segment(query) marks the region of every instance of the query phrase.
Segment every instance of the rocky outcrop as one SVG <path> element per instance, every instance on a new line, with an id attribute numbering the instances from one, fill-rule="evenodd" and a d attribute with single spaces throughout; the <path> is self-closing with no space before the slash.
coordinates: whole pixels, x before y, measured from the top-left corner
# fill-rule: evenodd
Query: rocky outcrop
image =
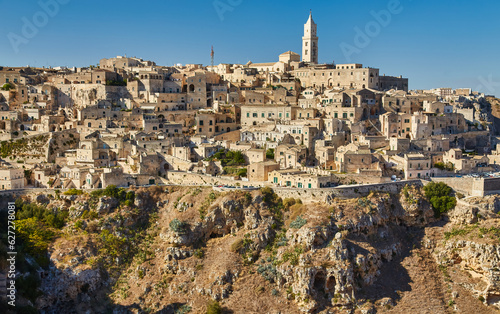
<path id="1" fill-rule="evenodd" d="M 104 197 L 100 197 L 96 207 L 96 212 L 99 214 L 107 214 L 114 210 L 119 205 L 119 201 L 117 199 L 113 197 L 103 196 Z"/>
<path id="2" fill-rule="evenodd" d="M 494 219 L 499 207 L 497 197 L 488 197 L 482 202 L 474 197 L 461 200 L 456 209 L 449 213 L 449 225 L 432 225 L 434 232 L 441 236 L 423 238 L 422 230 L 436 221 L 431 207 L 418 187 L 407 187 L 399 194 L 375 193 L 356 199 L 332 199 L 330 204 L 319 203 L 286 207 L 276 195 L 264 197 L 260 191 L 218 194 L 208 189 L 193 189 L 152 187 L 135 191 L 134 203 L 126 205 L 111 197 L 95 197 L 89 202 L 90 195 L 80 195 L 64 200 L 49 199 L 47 207 L 68 209 L 70 219 L 60 236 L 61 240 L 49 248 L 51 268 L 41 273 L 43 295 L 37 299 L 37 307 L 47 312 L 59 309 L 71 311 L 71 305 L 86 303 L 92 311 L 97 294 L 112 289 L 116 313 L 128 312 L 128 305 L 158 311 L 187 302 L 199 312 L 209 298 L 225 304 L 253 301 L 247 296 L 261 293 L 262 298 L 270 298 L 267 304 L 277 305 L 272 311 L 316 313 L 354 310 L 369 313 L 397 306 L 399 301 L 394 289 L 376 296 L 373 302 L 366 301 L 365 291 L 383 282 L 387 264 L 401 267 L 401 261 L 411 249 L 421 245 L 436 268 L 436 262 L 444 267 L 455 266 L 470 274 L 476 281 L 462 285 L 489 306 L 500 306 L 499 277 L 499 245 L 492 240 L 445 236 L 453 228 L 466 227 L 468 223 L 482 223 Z M 235 312 L 256 310 L 236 307 Z M 47 202 L 41 198 L 35 200 L 41 203 Z M 476 234 L 482 225 L 477 225 Z"/>
<path id="3" fill-rule="evenodd" d="M 484 218 L 482 219 L 494 218 L 498 217 L 498 213 L 500 212 L 500 195 L 490 195 L 483 197 L 470 197 L 466 199 L 458 200 L 457 205 L 453 211 L 449 215 L 452 223 L 460 225 L 463 224 L 470 224 L 478 222 L 479 219 Z"/>
<path id="4" fill-rule="evenodd" d="M 495 306 L 500 310 L 500 245 L 496 244 L 484 244 L 473 241 L 457 240 L 446 242 L 445 246 L 436 251 L 436 257 L 443 266 L 457 265 L 473 277 L 480 281 L 474 285 L 466 285 L 472 293 L 489 305 Z"/>
<path id="5" fill-rule="evenodd" d="M 450 222 L 445 233 L 445 241 L 433 243 L 428 242 L 428 246 L 432 249 L 436 261 L 443 267 L 454 267 L 459 269 L 475 280 L 463 286 L 486 304 L 500 308 L 500 221 L 498 214 L 500 207 L 500 198 L 497 194 L 484 197 L 471 197 L 459 200 L 454 210 L 449 213 Z"/>

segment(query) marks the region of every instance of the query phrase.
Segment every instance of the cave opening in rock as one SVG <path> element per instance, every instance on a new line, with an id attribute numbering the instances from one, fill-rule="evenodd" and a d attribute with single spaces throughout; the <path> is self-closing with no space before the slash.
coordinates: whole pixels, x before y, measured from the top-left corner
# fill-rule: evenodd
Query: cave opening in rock
<path id="1" fill-rule="evenodd" d="M 212 232 L 209 237 L 210 239 L 219 238 L 223 237 L 225 235 L 214 232 Z"/>
<path id="2" fill-rule="evenodd" d="M 326 277 L 324 273 L 323 272 L 319 272 L 315 275 L 314 280 L 314 285 L 313 283 L 314 290 L 322 295 L 325 293 L 326 279 Z"/>
<path id="3" fill-rule="evenodd" d="M 326 282 L 326 292 L 329 293 L 333 295 L 335 293 L 335 289 L 336 281 L 334 276 L 329 276 Z"/>

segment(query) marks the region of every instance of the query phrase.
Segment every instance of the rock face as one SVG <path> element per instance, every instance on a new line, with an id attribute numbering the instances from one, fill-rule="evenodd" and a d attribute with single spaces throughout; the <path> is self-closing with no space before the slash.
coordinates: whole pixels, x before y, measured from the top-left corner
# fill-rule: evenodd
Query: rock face
<path id="1" fill-rule="evenodd" d="M 48 197 L 44 194 L 39 194 L 41 195 L 36 196 L 36 202 L 42 204 L 48 204 L 50 201 Z"/>
<path id="2" fill-rule="evenodd" d="M 436 251 L 436 258 L 440 261 L 442 265 L 456 265 L 469 273 L 474 277 L 481 281 L 477 284 L 469 286 L 470 291 L 480 298 L 485 300 L 486 304 L 500 308 L 500 245 L 483 244 L 472 241 L 457 240 L 455 241 L 448 241 L 445 246 Z"/>
<path id="3" fill-rule="evenodd" d="M 486 304 L 500 308 L 500 220 L 498 215 L 500 204 L 500 198 L 497 194 L 482 198 L 472 197 L 458 201 L 456 208 L 450 214 L 450 225 L 445 233 L 445 241 L 435 243 L 432 247 L 437 262 L 444 267 L 457 268 L 476 280 L 472 283 L 466 284 L 467 289 Z"/>
<path id="4" fill-rule="evenodd" d="M 99 214 L 107 214 L 114 210 L 119 204 L 119 201 L 113 197 L 103 196 L 104 197 L 100 197 L 96 208 L 96 212 Z"/>
<path id="5" fill-rule="evenodd" d="M 497 218 L 500 211 L 500 195 L 491 195 L 483 197 L 471 197 L 464 200 L 458 200 L 456 208 L 450 213 L 451 221 L 455 224 L 469 224 L 478 222 L 479 218 Z"/>
<path id="6" fill-rule="evenodd" d="M 37 299 L 36 306 L 42 308 L 49 312 L 55 311 L 56 312 L 60 311 L 67 307 L 68 302 L 73 303 L 85 303 L 90 301 L 90 296 L 106 284 L 101 276 L 99 269 L 65 268 L 67 269 L 51 269 L 43 278 L 44 283 L 42 287 L 43 296 Z"/>
<path id="7" fill-rule="evenodd" d="M 134 206 L 126 205 L 111 197 L 99 197 L 89 203 L 87 194 L 63 201 L 69 212 L 69 221 L 54 244 L 49 247 L 50 267 L 41 273 L 43 295 L 36 300 L 37 307 L 48 313 L 58 310 L 84 312 L 177 311 L 182 305 L 189 305 L 196 312 L 204 312 L 207 300 L 218 300 L 222 305 L 236 313 L 247 312 L 296 313 L 358 312 L 365 313 L 383 312 L 394 307 L 394 312 L 405 312 L 407 308 L 397 308 L 406 302 L 402 291 L 396 292 L 392 280 L 405 281 L 407 287 L 411 279 L 386 277 L 393 269 L 402 268 L 404 258 L 421 258 L 410 251 L 417 248 L 429 255 L 434 264 L 441 268 L 466 272 L 474 279 L 460 283 L 466 290 L 450 295 L 451 300 L 459 300 L 468 292 L 480 306 L 500 307 L 500 253 L 495 231 L 499 206 L 498 197 L 462 199 L 445 220 L 435 221 L 434 212 L 418 187 L 413 187 L 400 194 L 372 193 L 368 196 L 354 199 L 332 199 L 330 204 L 319 203 L 287 205 L 275 195 L 269 196 L 260 191 L 218 194 L 209 189 L 166 188 L 152 187 L 135 191 Z M 48 199 L 48 206 L 63 206 L 55 200 Z M 104 302 L 109 305 L 103 309 L 96 306 Z M 90 215 L 82 215 L 87 210 L 96 210 Z M 449 306 L 446 298 L 442 310 Z M 427 228 L 435 233 L 426 233 Z"/>

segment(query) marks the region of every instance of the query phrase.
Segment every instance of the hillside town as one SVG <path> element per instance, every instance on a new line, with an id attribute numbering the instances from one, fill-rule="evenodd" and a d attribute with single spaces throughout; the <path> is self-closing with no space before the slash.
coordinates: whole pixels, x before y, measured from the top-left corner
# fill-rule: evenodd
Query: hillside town
<path id="1" fill-rule="evenodd" d="M 494 116 L 487 95 L 470 89 L 437 88 L 429 90 L 410 90 L 408 77 L 386 75 L 379 69 L 356 64 L 319 64 L 317 27 L 311 13 L 304 27 L 302 55 L 288 50 L 267 63 L 202 65 L 194 64 L 164 66 L 136 57 L 119 56 L 100 60 L 98 65 L 81 68 L 0 67 L 0 133 L 1 149 L 0 189 L 48 188 L 53 189 L 95 189 L 115 185 L 120 187 L 154 185 L 185 184 L 248 188 L 262 186 L 314 189 L 350 184 L 380 183 L 401 180 L 470 176 L 494 176 L 500 157 L 500 146 L 496 147 Z"/>
<path id="2" fill-rule="evenodd" d="M 5 34 L 26 33 L 30 11 L 38 38 L 21 42 L 27 49 L 0 59 L 9 64 L 0 64 L 0 277 L 0 313 L 111 313 L 115 314 L 170 313 L 368 314 L 383 313 L 499 313 L 500 303 L 500 99 L 493 95 L 500 83 L 490 72 L 496 71 L 490 48 L 478 60 L 464 62 L 478 45 L 453 46 L 471 33 L 476 44 L 494 38 L 494 3 L 476 7 L 436 2 L 433 6 L 415 1 L 316 3 L 324 17 L 340 12 L 321 34 L 310 10 L 297 22 L 293 16 L 306 2 L 261 3 L 237 1 L 191 2 L 153 1 L 139 7 L 134 3 L 103 1 L 98 8 L 84 1 L 43 0 L 33 4 L 8 2 Z M 351 37 L 360 60 L 381 60 L 381 69 L 350 61 L 323 63 L 319 60 L 343 60 L 333 54 L 349 41 Z M 245 49 L 254 61 L 229 63 L 229 56 Z M 159 65 L 181 50 L 183 63 Z M 356 43 L 361 31 L 366 31 L 363 52 Z M 207 64 L 190 63 L 202 52 Z M 126 22 L 126 41 L 117 29 Z M 220 20 L 214 21 L 207 9 L 214 9 Z M 22 66 L 27 60 L 47 67 Z M 149 55 L 152 43 L 157 54 Z M 253 21 L 271 21 L 255 26 Z"/>

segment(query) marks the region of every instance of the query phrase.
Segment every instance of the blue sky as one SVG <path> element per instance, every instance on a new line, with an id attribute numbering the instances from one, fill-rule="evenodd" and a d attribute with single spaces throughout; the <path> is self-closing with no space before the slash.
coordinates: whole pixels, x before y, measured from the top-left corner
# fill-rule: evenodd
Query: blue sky
<path id="1" fill-rule="evenodd" d="M 468 1 L 462 0 L 400 0 L 397 6 L 397 0 L 369 1 L 356 0 L 305 1 L 224 0 L 156 1 L 40 0 L 44 3 L 60 1 L 58 12 L 44 21 L 40 1 L 22 1 L 0 0 L 2 9 L 0 49 L 0 65 L 19 66 L 86 66 L 99 63 L 99 59 L 120 55 L 135 56 L 154 61 L 161 65 L 172 65 L 176 63 L 210 63 L 210 46 L 214 46 L 216 63 L 274 62 L 280 53 L 291 50 L 301 54 L 301 39 L 310 8 L 318 25 L 319 47 L 319 61 L 340 63 L 353 62 L 380 69 L 381 74 L 409 77 L 411 89 L 439 87 L 481 87 L 487 94 L 500 94 L 500 25 L 497 21 L 500 2 L 489 0 Z M 390 5 L 396 5 L 388 23 L 380 24 L 372 13 L 387 10 Z M 33 22 L 38 17 L 37 35 L 23 32 L 26 20 Z M 356 28 L 366 34 L 367 26 L 370 33 L 363 45 L 355 45 Z M 355 52 L 347 56 L 342 47 L 355 47 Z"/>

